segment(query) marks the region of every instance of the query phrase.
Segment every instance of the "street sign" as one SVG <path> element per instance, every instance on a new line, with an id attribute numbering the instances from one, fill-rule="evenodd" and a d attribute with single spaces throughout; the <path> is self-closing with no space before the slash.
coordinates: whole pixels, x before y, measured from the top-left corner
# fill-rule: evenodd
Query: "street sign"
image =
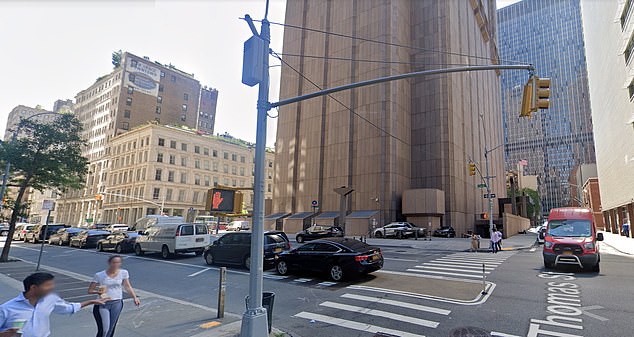
<path id="1" fill-rule="evenodd" d="M 314 207 L 318 207 L 318 205 L 319 205 L 317 200 L 313 200 L 311 204 L 313 208 Z"/>
<path id="2" fill-rule="evenodd" d="M 496 194 L 492 193 L 490 194 L 485 194 L 484 193 L 483 198 L 496 198 Z"/>
<path id="3" fill-rule="evenodd" d="M 477 187 L 480 188 L 486 188 L 486 184 L 482 183 L 480 184 L 478 184 Z"/>
<path id="4" fill-rule="evenodd" d="M 55 201 L 53 200 L 44 200 L 42 204 L 42 210 L 48 210 L 53 211 L 55 207 Z"/>

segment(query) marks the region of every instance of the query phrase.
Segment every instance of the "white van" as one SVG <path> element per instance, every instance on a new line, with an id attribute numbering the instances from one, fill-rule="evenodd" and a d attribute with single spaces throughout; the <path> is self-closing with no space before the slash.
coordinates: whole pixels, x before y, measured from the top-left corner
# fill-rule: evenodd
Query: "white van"
<path id="1" fill-rule="evenodd" d="M 129 228 L 128 225 L 124 224 L 112 224 L 105 228 L 105 230 L 112 232 L 124 232 L 128 231 Z"/>
<path id="2" fill-rule="evenodd" d="M 147 228 L 155 224 L 161 223 L 184 223 L 185 221 L 183 217 L 177 216 L 155 215 L 147 215 L 147 216 L 137 219 L 131 229 L 133 231 L 142 232 Z"/>
<path id="3" fill-rule="evenodd" d="M 232 221 L 227 225 L 226 230 L 229 231 L 235 231 L 248 230 L 250 229 L 250 225 L 249 221 Z"/>
<path id="4" fill-rule="evenodd" d="M 210 243 L 211 239 L 207 226 L 203 224 L 198 224 L 186 223 L 181 221 L 176 223 L 157 223 L 147 226 L 144 231 L 140 231 L 140 235 L 137 237 L 134 249 L 136 255 L 140 256 L 147 252 L 157 252 L 161 253 L 162 258 L 166 259 L 174 254 L 194 252 L 198 256 L 202 255 L 206 246 Z"/>

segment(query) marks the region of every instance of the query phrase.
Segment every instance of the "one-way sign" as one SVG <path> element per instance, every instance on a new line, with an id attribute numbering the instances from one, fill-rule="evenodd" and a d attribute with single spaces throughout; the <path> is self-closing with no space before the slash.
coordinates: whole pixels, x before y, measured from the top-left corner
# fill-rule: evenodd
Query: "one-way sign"
<path id="1" fill-rule="evenodd" d="M 496 194 L 492 193 L 490 194 L 483 194 L 483 198 L 496 198 Z"/>

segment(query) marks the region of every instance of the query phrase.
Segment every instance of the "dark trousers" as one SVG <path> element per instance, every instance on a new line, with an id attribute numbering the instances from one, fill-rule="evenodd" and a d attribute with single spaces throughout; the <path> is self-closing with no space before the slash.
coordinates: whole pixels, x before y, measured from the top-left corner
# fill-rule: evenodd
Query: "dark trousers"
<path id="1" fill-rule="evenodd" d="M 109 301 L 102 305 L 95 305 L 93 308 L 93 315 L 97 324 L 97 333 L 96 337 L 113 337 L 114 335 L 116 325 L 123 307 L 123 300 L 113 300 Z"/>

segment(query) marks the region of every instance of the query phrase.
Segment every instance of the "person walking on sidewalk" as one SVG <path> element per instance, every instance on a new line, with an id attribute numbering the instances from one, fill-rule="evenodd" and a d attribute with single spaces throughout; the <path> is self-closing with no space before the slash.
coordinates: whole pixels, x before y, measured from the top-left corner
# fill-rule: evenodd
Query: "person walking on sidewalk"
<path id="1" fill-rule="evenodd" d="M 500 238 L 499 233 L 495 227 L 491 233 L 491 237 L 490 239 L 491 249 L 492 253 L 497 253 L 498 251 L 498 245 Z"/>
<path id="2" fill-rule="evenodd" d="M 502 249 L 501 245 L 502 243 L 503 236 L 502 232 L 496 229 L 497 241 L 496 243 L 497 247 L 497 251 L 501 251 Z"/>
<path id="3" fill-rule="evenodd" d="M 90 285 L 88 291 L 89 294 L 97 294 L 110 300 L 93 308 L 93 313 L 97 326 L 97 337 L 113 337 L 117 323 L 123 307 L 123 288 L 132 297 L 136 306 L 140 306 L 140 302 L 131 285 L 129 279 L 129 274 L 127 270 L 121 268 L 122 264 L 122 256 L 114 255 L 109 257 L 108 262 L 108 267 L 106 270 L 96 273 L 93 280 Z"/>
<path id="4" fill-rule="evenodd" d="M 91 300 L 79 303 L 70 303 L 63 300 L 58 295 L 54 294 L 55 287 L 54 276 L 48 273 L 38 272 L 28 276 L 23 280 L 24 292 L 15 298 L 0 305 L 0 337 L 46 337 L 51 334 L 50 327 L 50 317 L 51 313 L 62 314 L 74 314 L 82 308 L 89 305 L 99 305 L 104 303 L 108 299 L 103 299 Z"/>

